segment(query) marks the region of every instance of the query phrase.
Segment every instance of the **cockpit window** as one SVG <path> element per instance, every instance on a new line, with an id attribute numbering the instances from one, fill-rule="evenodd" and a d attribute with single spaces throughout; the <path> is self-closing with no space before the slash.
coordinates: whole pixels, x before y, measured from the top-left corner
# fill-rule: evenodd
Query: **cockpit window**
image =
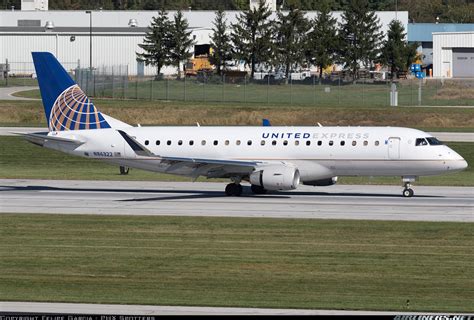
<path id="1" fill-rule="evenodd" d="M 427 137 L 426 139 L 430 145 L 441 145 L 444 144 L 437 139 L 438 138 L 432 137 Z"/>
<path id="2" fill-rule="evenodd" d="M 416 141 L 416 146 L 421 146 L 428 145 L 428 143 L 425 138 L 417 138 Z"/>

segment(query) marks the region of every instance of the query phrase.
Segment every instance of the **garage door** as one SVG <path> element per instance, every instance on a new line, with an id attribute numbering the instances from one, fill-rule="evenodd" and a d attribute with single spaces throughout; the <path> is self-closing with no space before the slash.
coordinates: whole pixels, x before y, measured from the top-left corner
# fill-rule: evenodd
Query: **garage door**
<path id="1" fill-rule="evenodd" d="M 453 48 L 453 77 L 474 77 L 474 48 Z"/>

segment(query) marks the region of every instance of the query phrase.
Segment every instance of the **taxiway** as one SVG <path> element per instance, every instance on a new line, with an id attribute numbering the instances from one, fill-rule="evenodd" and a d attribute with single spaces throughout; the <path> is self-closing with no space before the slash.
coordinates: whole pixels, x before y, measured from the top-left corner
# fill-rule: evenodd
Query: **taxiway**
<path id="1" fill-rule="evenodd" d="M 101 181 L 28 180 L 0 179 L 0 213 L 38 213 L 71 214 L 128 215 L 158 215 L 240 217 L 294 218 L 321 219 L 401 220 L 406 221 L 443 221 L 474 222 L 474 187 L 437 187 L 415 186 L 415 198 L 405 198 L 401 196 L 401 186 L 345 185 L 336 185 L 328 187 L 318 187 L 300 186 L 296 191 L 279 192 L 263 195 L 253 195 L 246 186 L 242 197 L 225 197 L 223 190 L 226 183 L 180 182 Z"/>

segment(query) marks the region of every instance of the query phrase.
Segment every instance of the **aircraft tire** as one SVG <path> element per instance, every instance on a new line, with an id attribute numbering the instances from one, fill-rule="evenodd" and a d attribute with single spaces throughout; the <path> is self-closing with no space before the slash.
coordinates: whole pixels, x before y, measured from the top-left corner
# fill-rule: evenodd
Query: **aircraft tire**
<path id="1" fill-rule="evenodd" d="M 412 197 L 414 195 L 414 191 L 412 189 L 408 188 L 404 189 L 402 194 L 403 194 L 404 197 Z"/>
<path id="2" fill-rule="evenodd" d="M 231 183 L 227 185 L 225 189 L 225 194 L 228 196 L 240 196 L 242 193 L 242 186 L 239 184 Z"/>
<path id="3" fill-rule="evenodd" d="M 255 194 L 266 194 L 267 192 L 268 191 L 264 188 L 260 186 L 256 185 L 251 185 L 251 191 Z"/>

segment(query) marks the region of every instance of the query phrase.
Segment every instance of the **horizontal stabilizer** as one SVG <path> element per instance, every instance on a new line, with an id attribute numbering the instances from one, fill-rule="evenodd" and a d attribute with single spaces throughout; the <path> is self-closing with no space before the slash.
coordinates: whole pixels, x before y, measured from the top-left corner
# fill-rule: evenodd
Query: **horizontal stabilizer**
<path id="1" fill-rule="evenodd" d="M 11 132 L 11 133 L 25 137 L 25 139 L 32 143 L 42 146 L 47 142 L 50 141 L 69 145 L 78 147 L 79 146 L 85 143 L 85 141 L 78 140 L 53 136 L 48 135 L 48 132 L 28 133 Z"/>

